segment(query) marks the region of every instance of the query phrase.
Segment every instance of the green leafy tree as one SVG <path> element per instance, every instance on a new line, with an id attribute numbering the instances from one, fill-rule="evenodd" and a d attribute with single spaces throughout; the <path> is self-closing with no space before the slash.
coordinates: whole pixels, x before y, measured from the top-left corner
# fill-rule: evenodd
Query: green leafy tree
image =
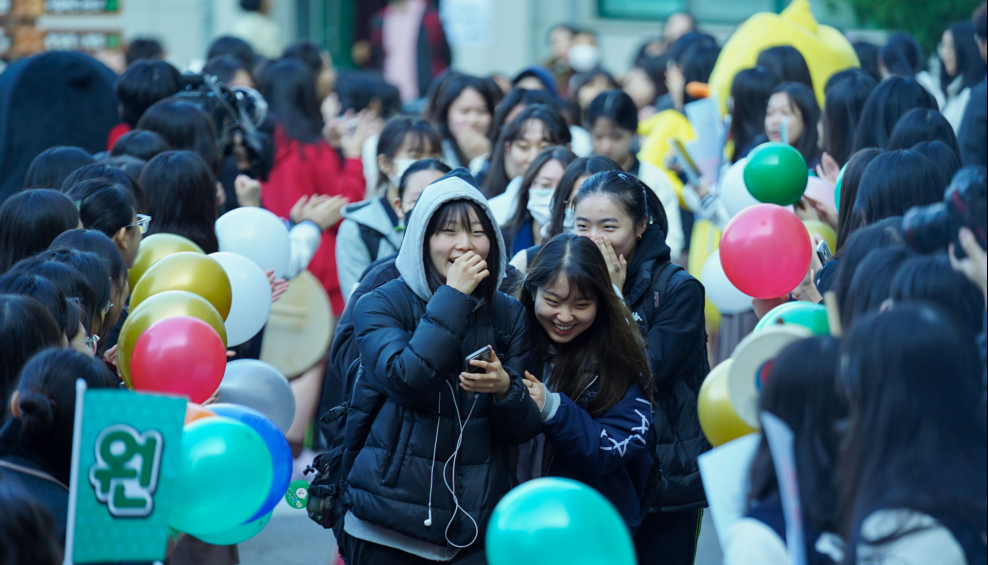
<path id="1" fill-rule="evenodd" d="M 944 30 L 957 21 L 971 18 L 974 11 L 980 3 L 975 0 L 842 0 L 852 8 L 859 21 L 863 24 L 895 31 L 900 30 L 914 35 L 927 54 L 931 53 L 935 50 Z M 835 0 L 829 0 L 831 5 L 835 4 Z"/>

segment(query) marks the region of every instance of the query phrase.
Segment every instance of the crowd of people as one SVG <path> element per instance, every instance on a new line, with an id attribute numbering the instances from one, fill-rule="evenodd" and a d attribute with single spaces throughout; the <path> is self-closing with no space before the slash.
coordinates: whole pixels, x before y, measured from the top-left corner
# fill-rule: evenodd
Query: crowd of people
<path id="1" fill-rule="evenodd" d="M 717 184 L 690 176 L 667 138 L 693 139 L 686 107 L 702 98 L 721 53 L 721 44 L 682 13 L 668 19 L 663 38 L 646 43 L 623 78 L 604 70 L 593 32 L 560 26 L 551 31 L 552 59 L 512 77 L 477 77 L 443 67 L 441 54 L 420 53 L 418 74 L 383 61 L 383 74 L 335 70 L 327 55 L 310 42 L 293 43 L 280 54 L 257 53 L 243 40 L 227 36 L 214 41 L 201 75 L 184 74 L 161 58 L 162 49 L 139 42 L 113 89 L 120 120 L 97 155 L 69 145 L 46 148 L 24 168 L 24 183 L 0 205 L 0 555 L 4 563 L 53 563 L 65 536 L 75 379 L 84 377 L 90 388 L 122 386 L 115 368 L 117 336 L 128 313 L 129 277 L 144 235 L 182 235 L 208 253 L 219 251 L 216 218 L 237 207 L 264 207 L 291 227 L 292 276 L 306 267 L 325 288 L 336 322 L 315 417 L 342 405 L 345 418 L 319 418 L 313 448 L 329 451 L 313 467 L 332 459 L 345 486 L 334 530 L 345 564 L 484 563 L 485 528 L 499 500 L 521 482 L 544 477 L 573 478 L 599 491 L 616 507 L 633 537 L 639 564 L 692 565 L 707 500 L 697 460 L 711 448 L 698 419 L 698 395 L 710 368 L 725 360 L 770 309 L 792 301 L 820 303 L 833 291 L 843 332 L 796 341 L 775 360 L 758 405 L 793 430 L 808 563 L 985 563 L 988 526 L 986 383 L 986 11 L 983 3 L 972 17 L 948 28 L 929 66 L 912 36 L 894 32 L 885 45 L 853 44 L 859 62 L 827 78 L 822 98 L 816 94 L 813 57 L 787 45 L 767 48 L 731 82 L 723 157 L 725 172 L 764 143 L 787 143 L 804 158 L 809 174 L 839 191 L 832 205 L 806 195 L 792 208 L 801 220 L 822 222 L 837 235 L 833 255 L 818 253 L 801 286 L 782 298 L 753 300 L 747 312 L 717 312 L 707 299 L 700 269 L 736 213 Z M 789 564 L 781 490 L 765 439 L 750 468 L 746 516 L 720 537 L 729 564 Z M 171 563 L 237 563 L 236 552 L 201 544 L 197 551 L 176 550 Z M 239 120 L 234 128 L 208 97 L 236 100 Z M 257 358 L 260 336 L 230 354 Z M 392 43 L 375 35 L 375 56 L 386 61 Z"/>

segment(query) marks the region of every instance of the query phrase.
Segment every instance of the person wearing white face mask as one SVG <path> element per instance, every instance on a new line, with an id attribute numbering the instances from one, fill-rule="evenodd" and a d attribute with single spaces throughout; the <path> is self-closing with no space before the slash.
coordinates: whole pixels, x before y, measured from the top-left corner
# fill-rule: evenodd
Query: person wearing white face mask
<path id="1" fill-rule="evenodd" d="M 398 195 L 398 186 L 403 175 L 413 164 L 422 159 L 442 157 L 441 138 L 437 130 L 427 121 L 410 117 L 398 117 L 389 121 L 380 135 L 377 153 L 377 169 L 379 173 L 376 188 L 368 191 L 368 199 L 345 207 L 342 212 L 344 218 L 337 235 L 337 269 L 341 290 L 345 299 L 349 298 L 350 293 L 359 281 L 361 275 L 376 259 L 397 253 L 402 241 L 405 217 Z"/>
<path id="2" fill-rule="evenodd" d="M 502 232 L 509 255 L 513 256 L 521 251 L 544 242 L 543 232 L 551 220 L 551 203 L 556 188 L 569 164 L 576 159 L 575 154 L 566 147 L 552 146 L 544 149 L 537 155 L 522 179 L 517 198 L 516 206 L 509 221 L 502 226 Z"/>

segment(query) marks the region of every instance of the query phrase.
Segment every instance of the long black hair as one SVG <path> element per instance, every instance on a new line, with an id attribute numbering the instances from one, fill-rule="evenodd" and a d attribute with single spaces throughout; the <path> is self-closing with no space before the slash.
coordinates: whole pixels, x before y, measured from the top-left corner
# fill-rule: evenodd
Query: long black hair
<path id="1" fill-rule="evenodd" d="M 63 146 L 56 146 L 48 149 L 39 154 L 31 163 L 26 174 L 24 185 L 24 189 L 37 188 L 48 188 L 56 190 L 60 189 L 66 177 L 77 169 L 98 162 L 88 152 L 77 147 Z"/>
<path id="2" fill-rule="evenodd" d="M 861 64 L 861 69 L 863 70 L 877 82 L 882 80 L 879 64 L 880 50 L 877 45 L 864 41 L 857 41 L 852 44 Z"/>
<path id="3" fill-rule="evenodd" d="M 795 462 L 798 475 L 801 505 L 805 521 L 815 530 L 823 532 L 837 532 L 839 517 L 837 502 L 838 486 L 836 471 L 840 443 L 839 422 L 847 415 L 847 405 L 835 386 L 840 360 L 840 343 L 836 338 L 824 336 L 805 339 L 789 345 L 776 358 L 765 381 L 759 402 L 759 408 L 780 418 L 794 433 Z M 750 467 L 750 488 L 748 498 L 753 507 L 780 491 L 776 472 L 767 440 L 763 437 Z M 817 540 L 806 539 L 811 548 Z"/>
<path id="4" fill-rule="evenodd" d="M 876 250 L 898 245 L 904 245 L 905 241 L 901 233 L 901 217 L 892 217 L 861 228 L 854 232 L 849 238 L 842 249 L 833 287 L 843 315 L 847 315 L 845 308 L 851 307 L 851 289 L 854 277 L 860 264 L 867 258 L 868 254 Z"/>
<path id="5" fill-rule="evenodd" d="M 901 265 L 890 284 L 890 296 L 897 304 L 901 302 L 921 302 L 938 306 L 945 315 L 949 316 L 959 329 L 966 334 L 966 339 L 974 340 L 982 330 L 982 317 L 984 310 L 984 297 L 980 290 L 962 274 L 953 269 L 949 258 L 945 253 L 931 255 L 915 256 Z"/>
<path id="6" fill-rule="evenodd" d="M 148 161 L 159 154 L 172 148 L 167 141 L 156 132 L 144 130 L 133 130 L 118 138 L 110 152 L 111 157 L 131 156 L 144 161 Z"/>
<path id="7" fill-rule="evenodd" d="M 757 58 L 756 65 L 766 68 L 772 72 L 781 83 L 790 82 L 800 83 L 808 87 L 812 93 L 814 86 L 813 81 L 805 59 L 797 49 L 791 46 L 786 45 L 768 48 L 760 52 Z"/>
<path id="8" fill-rule="evenodd" d="M 901 266 L 914 254 L 909 248 L 903 245 L 892 245 L 870 251 L 855 269 L 848 288 L 843 294 L 845 302 L 840 303 L 841 323 L 844 328 L 852 327 L 854 321 L 880 309 L 885 301 L 890 298 L 890 290 L 893 279 Z"/>
<path id="9" fill-rule="evenodd" d="M 0 296 L 0 352 L 0 400 L 3 404 L 0 414 L 8 414 L 10 397 L 17 384 L 18 375 L 26 362 L 38 352 L 49 347 L 61 347 L 63 342 L 63 334 L 56 321 L 40 302 L 28 296 L 7 294 Z"/>
<path id="10" fill-rule="evenodd" d="M 514 87 L 505 95 L 497 106 L 493 114 L 492 125 L 489 137 L 494 144 L 506 125 L 507 118 L 519 106 L 527 107 L 539 104 L 554 107 L 561 111 L 559 101 L 551 96 L 548 92 L 541 90 L 530 90 Z"/>
<path id="11" fill-rule="evenodd" d="M 147 110 L 138 124 L 138 129 L 154 131 L 164 138 L 172 150 L 187 150 L 196 152 L 216 176 L 221 165 L 215 125 L 212 120 L 201 108 L 190 102 L 174 98 L 169 98 L 156 103 Z"/>
<path id="12" fill-rule="evenodd" d="M 664 234 L 668 234 L 668 220 L 665 209 L 655 192 L 636 177 L 630 174 L 619 171 L 606 171 L 594 175 L 585 182 L 575 197 L 574 207 L 586 198 L 593 195 L 604 195 L 617 202 L 631 219 L 634 226 L 653 224 L 660 228 Z"/>
<path id="13" fill-rule="evenodd" d="M 494 146 L 490 166 L 490 171 L 481 190 L 487 198 L 492 198 L 503 194 L 512 179 L 508 178 L 505 166 L 505 159 L 508 151 L 507 146 L 523 137 L 529 123 L 535 121 L 541 122 L 543 130 L 543 140 L 550 145 L 569 145 L 572 139 L 569 128 L 562 116 L 552 107 L 540 105 L 535 105 L 527 108 L 504 129 Z"/>
<path id="14" fill-rule="evenodd" d="M 493 307 L 493 300 L 498 288 L 498 273 L 500 272 L 503 250 L 498 248 L 497 229 L 484 207 L 471 200 L 459 199 L 445 202 L 430 218 L 423 241 L 423 254 L 426 279 L 430 289 L 433 293 L 446 282 L 434 266 L 430 258 L 430 239 L 436 233 L 449 227 L 459 227 L 468 232 L 472 231 L 469 212 L 472 208 L 480 223 L 483 231 L 490 241 L 490 250 L 486 262 L 490 276 L 481 281 L 472 295 L 485 302 L 488 307 Z"/>
<path id="15" fill-rule="evenodd" d="M 882 63 L 889 74 L 896 76 L 914 78 L 919 69 L 923 59 L 922 51 L 917 41 L 910 34 L 903 32 L 896 32 L 891 35 L 880 53 Z"/>
<path id="16" fill-rule="evenodd" d="M 860 118 L 867 99 L 878 83 L 867 73 L 860 69 L 850 69 L 833 75 L 827 84 L 823 116 L 824 150 L 841 166 L 845 165 L 853 153 L 854 140 Z"/>
<path id="17" fill-rule="evenodd" d="M 0 276 L 0 295 L 20 295 L 29 297 L 39 301 L 52 316 L 62 333 L 68 333 L 67 316 L 67 300 L 63 292 L 47 278 L 37 275 L 23 273 L 25 274 L 9 274 Z M 72 328 L 73 332 L 78 328 Z"/>
<path id="18" fill-rule="evenodd" d="M 48 250 L 27 261 L 37 261 L 39 266 L 45 263 L 58 263 L 75 269 L 94 293 L 95 303 L 89 311 L 93 322 L 86 330 L 92 333 L 98 333 L 105 334 L 108 328 L 103 325 L 103 321 L 110 308 L 112 295 L 111 270 L 110 264 L 98 254 L 67 248 L 58 248 Z M 99 324 L 94 323 L 99 320 Z"/>
<path id="19" fill-rule="evenodd" d="M 546 239 L 550 239 L 564 232 L 565 214 L 570 200 L 574 193 L 576 182 L 583 176 L 592 176 L 603 171 L 621 171 L 620 166 L 609 158 L 597 155 L 588 157 L 578 158 L 571 162 L 565 171 L 557 187 L 552 200 L 552 212 L 549 231 Z"/>
<path id="20" fill-rule="evenodd" d="M 860 182 L 853 212 L 860 215 L 867 224 L 892 216 L 901 216 L 912 207 L 932 204 L 943 201 L 944 189 L 950 182 L 942 180 L 936 166 L 927 158 L 910 150 L 895 150 L 884 152 L 876 157 L 865 171 Z"/>
<path id="21" fill-rule="evenodd" d="M 97 230 L 112 238 L 121 229 L 139 229 L 133 225 L 137 209 L 137 205 L 132 196 L 121 186 L 105 180 L 91 180 L 81 182 L 69 188 L 67 195 L 78 205 L 80 218 L 85 228 Z"/>
<path id="22" fill-rule="evenodd" d="M 881 539 L 869 539 L 862 532 L 863 523 L 876 510 L 908 509 L 964 526 L 975 532 L 984 532 L 988 526 L 987 487 L 988 467 L 981 402 L 982 394 L 981 367 L 977 347 L 935 308 L 919 305 L 901 305 L 858 322 L 843 342 L 841 384 L 850 404 L 850 420 L 840 459 L 842 521 L 840 534 L 846 542 L 845 563 L 857 563 L 857 552 L 860 546 L 885 544 L 917 531 L 905 525 Z"/>
<path id="23" fill-rule="evenodd" d="M 851 234 L 864 224 L 863 218 L 853 212 L 861 179 L 868 166 L 882 152 L 878 149 L 870 148 L 854 153 L 846 164 L 841 181 L 841 192 L 839 206 L 839 214 L 837 236 L 837 248 L 834 252 L 834 256 L 838 257 Z"/>
<path id="24" fill-rule="evenodd" d="M 315 143 L 322 140 L 323 121 L 316 90 L 316 76 L 306 64 L 296 59 L 281 59 L 270 64 L 265 70 L 261 79 L 263 97 L 268 102 L 271 115 L 290 140 L 301 143 Z"/>
<path id="25" fill-rule="evenodd" d="M 78 269 L 71 265 L 63 262 L 42 260 L 37 257 L 32 257 L 17 264 L 11 271 L 10 275 L 32 275 L 45 278 L 58 288 L 66 298 L 67 304 L 74 301 L 81 307 L 87 330 L 91 330 L 92 322 L 101 313 L 99 309 L 99 300 L 93 286 Z M 64 329 L 67 336 L 71 337 L 77 329 L 78 324 L 74 325 L 69 321 L 68 309 Z"/>
<path id="26" fill-rule="evenodd" d="M 76 229 L 67 231 L 60 235 L 52 242 L 50 249 L 73 249 L 78 251 L 92 253 L 100 257 L 105 263 L 115 290 L 119 290 L 127 280 L 128 270 L 120 252 L 112 240 L 102 232 L 92 229 Z"/>
<path id="27" fill-rule="evenodd" d="M 788 82 L 780 84 L 773 90 L 771 94 L 785 93 L 789 99 L 792 109 L 799 112 L 803 125 L 803 131 L 798 141 L 794 144 L 794 148 L 798 150 L 805 160 L 808 166 L 819 157 L 819 134 L 817 126 L 820 119 L 820 109 L 815 95 L 809 87 L 799 82 Z"/>
<path id="28" fill-rule="evenodd" d="M 181 87 L 181 75 L 178 69 L 166 61 L 159 59 L 144 59 L 132 63 L 118 78 L 114 88 L 114 92 L 119 102 L 123 121 L 132 128 L 136 128 L 144 113 L 154 104 L 178 93 Z"/>
<path id="29" fill-rule="evenodd" d="M 730 133 L 734 144 L 731 163 L 739 161 L 751 145 L 754 139 L 763 133 L 767 105 L 773 91 L 779 82 L 775 75 L 765 67 L 758 66 L 740 71 L 734 77 L 731 88 L 732 107 L 731 112 L 732 119 Z"/>
<path id="30" fill-rule="evenodd" d="M 558 161 L 565 170 L 577 157 L 571 150 L 565 147 L 551 146 L 542 150 L 530 166 L 523 178 L 519 192 L 517 205 L 511 218 L 502 228 L 505 235 L 505 244 L 510 250 L 511 244 L 520 229 L 527 223 L 531 222 L 533 218 L 528 210 L 529 194 L 531 186 L 543 167 L 551 161 Z"/>
<path id="31" fill-rule="evenodd" d="M 16 480 L 0 481 L 0 548 L 14 548 L 14 557 L 20 563 L 30 563 L 34 565 L 59 565 L 63 551 L 59 542 L 56 538 L 57 529 L 51 513 Z"/>
<path id="32" fill-rule="evenodd" d="M 986 65 L 981 56 L 978 45 L 975 39 L 975 29 L 972 20 L 963 20 L 952 25 L 949 29 L 952 35 L 954 46 L 956 63 L 957 67 L 955 76 L 948 75 L 942 60 L 939 61 L 940 67 L 941 87 L 945 94 L 949 85 L 958 77 L 963 77 L 962 83 L 964 88 L 972 88 L 981 82 L 986 77 Z"/>
<path id="33" fill-rule="evenodd" d="M 957 172 L 961 169 L 962 165 L 958 154 L 946 144 L 937 140 L 920 142 L 913 146 L 911 150 L 929 159 L 935 166 L 939 172 L 942 183 L 945 191 Z"/>
<path id="34" fill-rule="evenodd" d="M 47 249 L 51 242 L 62 232 L 77 228 L 79 223 L 79 213 L 72 201 L 65 195 L 56 190 L 46 189 L 31 189 L 13 195 L 0 205 L 0 275 L 6 272 L 18 261 Z"/>
<path id="35" fill-rule="evenodd" d="M 207 253 L 220 251 L 215 229 L 215 223 L 217 218 L 216 181 L 210 170 L 198 155 L 190 151 L 169 151 L 159 155 L 148 163 L 140 180 L 146 191 L 146 211 L 153 219 L 149 227 L 148 235 L 156 233 L 170 233 L 186 237 L 198 245 Z"/>
<path id="36" fill-rule="evenodd" d="M 934 97 L 914 79 L 900 76 L 894 76 L 882 81 L 870 94 L 862 111 L 854 141 L 854 152 L 871 147 L 882 149 L 887 148 L 890 136 L 900 118 L 910 110 L 917 108 L 935 110 L 939 108 Z"/>
<path id="37" fill-rule="evenodd" d="M 600 378 L 598 391 L 587 408 L 591 415 L 600 416 L 621 400 L 632 383 L 636 384 L 647 399 L 653 400 L 654 387 L 648 362 L 644 354 L 644 342 L 626 306 L 613 290 L 606 263 L 599 249 L 590 239 L 570 234 L 562 234 L 547 242 L 535 258 L 518 292 L 518 299 L 526 309 L 530 326 L 535 329 L 535 349 L 540 360 L 554 348 L 558 351 L 554 356 L 552 375 L 543 375 L 551 390 L 576 399 L 596 375 Z M 552 287 L 562 275 L 567 279 L 570 295 L 594 301 L 598 307 L 592 325 L 568 344 L 554 344 L 540 326 L 535 310 L 538 290 Z"/>
<path id="38" fill-rule="evenodd" d="M 959 157 L 960 151 L 956 135 L 951 125 L 939 111 L 931 109 L 915 108 L 902 116 L 898 121 L 892 131 L 887 148 L 891 150 L 900 149 L 909 149 L 921 142 L 939 141 L 945 144 Z M 950 179 L 944 179 L 948 184 Z"/>
<path id="39" fill-rule="evenodd" d="M 458 160 L 464 166 L 470 165 L 449 128 L 448 119 L 451 105 L 467 90 L 472 88 L 482 97 L 492 118 L 495 111 L 495 106 L 491 92 L 479 78 L 459 73 L 452 72 L 446 78 L 438 83 L 434 105 L 431 114 L 426 117 L 437 125 L 444 140 L 451 144 Z"/>

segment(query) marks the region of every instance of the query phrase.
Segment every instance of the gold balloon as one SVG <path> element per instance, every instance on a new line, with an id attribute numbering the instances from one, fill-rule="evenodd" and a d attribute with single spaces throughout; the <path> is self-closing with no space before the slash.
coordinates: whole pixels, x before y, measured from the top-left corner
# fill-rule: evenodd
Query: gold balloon
<path id="1" fill-rule="evenodd" d="M 193 252 L 205 255 L 204 251 L 197 245 L 188 239 L 177 235 L 165 233 L 159 233 L 146 237 L 141 241 L 138 253 L 133 266 L 128 272 L 129 288 L 134 289 L 142 276 L 159 260 L 170 255 L 181 252 Z"/>
<path id="2" fill-rule="evenodd" d="M 709 373 L 701 387 L 698 400 L 698 413 L 701 427 L 712 446 L 717 447 L 738 438 L 756 431 L 745 423 L 737 414 L 730 400 L 728 386 L 729 369 L 734 360 L 729 359 L 720 364 Z"/>
<path id="3" fill-rule="evenodd" d="M 803 223 L 811 237 L 812 238 L 814 234 L 819 234 L 826 241 L 832 252 L 836 252 L 837 248 L 837 236 L 834 230 L 829 225 L 819 221 L 812 220 L 808 220 L 803 222 Z"/>
<path id="4" fill-rule="evenodd" d="M 206 322 L 218 333 L 225 347 L 227 343 L 227 335 L 223 320 L 218 311 L 205 299 L 191 292 L 176 290 L 162 292 L 149 298 L 131 310 L 119 334 L 118 345 L 117 366 L 126 385 L 131 389 L 130 363 L 135 344 L 139 338 L 149 326 L 161 320 L 173 317 L 186 316 L 194 317 Z"/>
<path id="5" fill-rule="evenodd" d="M 132 291 L 130 302 L 132 308 L 139 306 L 145 299 L 162 292 L 176 290 L 188 291 L 203 297 L 213 305 L 224 320 L 229 316 L 232 300 L 232 288 L 228 277 L 222 266 L 213 258 L 196 253 L 183 252 L 167 256 L 156 263 L 147 271 Z"/>

